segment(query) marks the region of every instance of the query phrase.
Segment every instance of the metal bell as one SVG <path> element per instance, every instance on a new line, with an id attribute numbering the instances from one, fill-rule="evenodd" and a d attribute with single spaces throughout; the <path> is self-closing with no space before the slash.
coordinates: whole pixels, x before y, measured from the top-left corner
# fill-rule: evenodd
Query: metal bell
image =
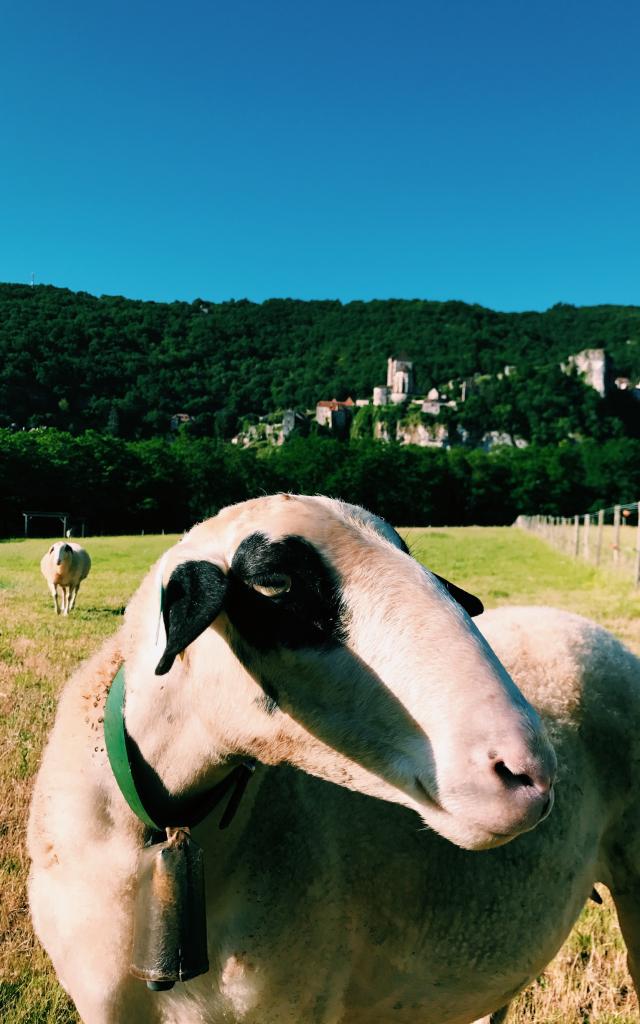
<path id="1" fill-rule="evenodd" d="M 191 838 L 187 829 L 167 829 L 167 840 L 142 849 L 138 866 L 131 971 L 133 975 L 146 981 L 151 990 L 171 989 L 176 981 L 186 981 L 208 971 L 203 851 Z"/>

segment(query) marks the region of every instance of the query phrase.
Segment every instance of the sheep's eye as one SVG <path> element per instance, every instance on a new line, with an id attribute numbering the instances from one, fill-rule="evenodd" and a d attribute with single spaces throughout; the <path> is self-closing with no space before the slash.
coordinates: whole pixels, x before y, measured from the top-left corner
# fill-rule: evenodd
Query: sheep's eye
<path id="1" fill-rule="evenodd" d="M 284 573 L 266 580 L 262 583 L 253 582 L 251 585 L 254 590 L 264 596 L 269 597 L 275 597 L 289 592 L 291 588 L 291 578 Z"/>

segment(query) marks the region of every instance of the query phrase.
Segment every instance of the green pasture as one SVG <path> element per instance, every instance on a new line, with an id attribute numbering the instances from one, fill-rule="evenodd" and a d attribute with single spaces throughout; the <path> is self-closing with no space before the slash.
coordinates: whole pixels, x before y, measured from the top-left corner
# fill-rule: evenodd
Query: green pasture
<path id="1" fill-rule="evenodd" d="M 617 634 L 640 655 L 640 588 L 633 587 L 630 580 L 608 570 L 608 565 L 599 571 L 594 565 L 561 553 L 536 537 L 514 528 L 468 527 L 464 528 L 400 529 L 414 556 L 434 571 L 478 595 L 488 608 L 508 604 L 536 604 L 564 608 L 592 618 Z"/>
<path id="2" fill-rule="evenodd" d="M 31 784 L 55 709 L 56 697 L 68 674 L 120 625 L 123 608 L 148 568 L 178 538 L 166 536 L 87 538 L 83 541 L 93 560 L 91 573 L 80 589 L 76 609 L 68 618 L 57 617 L 38 565 L 51 540 L 17 540 L 0 544 L 0 1021 L 15 1024 L 65 1024 L 78 1020 L 30 931 L 25 892 L 27 865 L 24 847 L 25 826 Z M 640 594 L 624 581 L 557 552 L 535 537 L 510 528 L 411 529 L 402 531 L 414 555 L 433 570 L 481 597 L 487 607 L 505 604 L 549 604 L 586 614 L 613 630 L 640 654 Z M 606 892 L 604 907 L 589 906 L 554 964 L 519 1000 L 511 1019 L 521 1024 L 526 1021 L 564 1024 L 573 1020 L 593 1024 L 628 1024 L 637 1019 L 637 1006 L 624 965 L 624 951 Z"/>

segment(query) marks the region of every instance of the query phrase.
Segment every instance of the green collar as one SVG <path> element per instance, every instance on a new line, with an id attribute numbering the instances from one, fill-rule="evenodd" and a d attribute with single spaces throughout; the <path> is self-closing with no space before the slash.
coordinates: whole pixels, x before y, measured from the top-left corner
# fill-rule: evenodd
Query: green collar
<path id="1" fill-rule="evenodd" d="M 104 715 L 104 728 L 105 744 L 112 772 L 124 798 L 133 812 L 150 829 L 160 832 L 169 827 L 194 827 L 206 817 L 231 789 L 231 794 L 219 826 L 222 830 L 229 825 L 236 811 L 247 784 L 255 769 L 255 761 L 247 759 L 232 769 L 223 780 L 210 790 L 194 797 L 181 799 L 167 798 L 151 812 L 149 804 L 141 792 L 139 768 L 141 757 L 129 735 L 124 719 L 125 681 L 124 665 L 121 665 L 112 682 L 106 701 Z"/>
<path id="2" fill-rule="evenodd" d="M 118 670 L 112 682 L 106 701 L 104 715 L 104 731 L 106 748 L 111 768 L 122 794 L 132 811 L 149 827 L 157 831 L 161 830 L 146 809 L 135 782 L 131 760 L 129 735 L 124 721 L 125 680 L 124 663 Z"/>

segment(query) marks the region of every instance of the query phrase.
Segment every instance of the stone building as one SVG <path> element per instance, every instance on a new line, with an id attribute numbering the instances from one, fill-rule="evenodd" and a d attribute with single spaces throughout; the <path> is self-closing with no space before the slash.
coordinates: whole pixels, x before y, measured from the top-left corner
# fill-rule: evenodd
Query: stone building
<path id="1" fill-rule="evenodd" d="M 253 422 L 246 421 L 242 430 L 231 439 L 231 443 L 241 447 L 248 447 L 265 444 L 279 446 L 295 435 L 306 436 L 309 432 L 310 419 L 308 415 L 295 409 L 286 409 L 281 414 L 275 413 L 260 417 Z"/>
<path id="2" fill-rule="evenodd" d="M 390 357 L 388 360 L 387 379 L 387 386 L 390 391 L 391 403 L 399 403 L 408 399 L 414 393 L 414 381 L 413 362 L 406 360 L 401 360 Z"/>
<path id="3" fill-rule="evenodd" d="M 327 427 L 340 436 L 344 436 L 348 434 L 356 405 L 352 398 L 348 397 L 343 403 L 335 399 L 329 400 L 322 400 L 316 404 L 316 421 L 319 425 Z"/>
<path id="4" fill-rule="evenodd" d="M 389 404 L 399 404 L 411 398 L 414 393 L 415 385 L 413 366 L 413 362 L 405 359 L 397 359 L 389 356 L 387 367 L 387 385 L 375 387 L 373 391 L 373 406 L 381 406 Z"/>
<path id="5" fill-rule="evenodd" d="M 421 405 L 421 411 L 433 415 L 438 415 L 443 405 L 452 405 L 455 407 L 456 402 L 448 402 L 446 395 L 441 395 L 438 389 L 434 387 L 430 389 Z"/>
<path id="6" fill-rule="evenodd" d="M 578 353 L 569 356 L 567 362 L 561 365 L 561 369 L 568 374 L 574 367 L 587 384 L 599 393 L 602 398 L 608 395 L 614 387 L 614 377 L 613 364 L 611 358 L 603 348 L 582 350 Z"/>
<path id="7" fill-rule="evenodd" d="M 390 388 L 386 386 L 376 386 L 373 390 L 373 406 L 383 406 L 389 404 L 391 400 L 390 395 L 391 395 Z"/>

